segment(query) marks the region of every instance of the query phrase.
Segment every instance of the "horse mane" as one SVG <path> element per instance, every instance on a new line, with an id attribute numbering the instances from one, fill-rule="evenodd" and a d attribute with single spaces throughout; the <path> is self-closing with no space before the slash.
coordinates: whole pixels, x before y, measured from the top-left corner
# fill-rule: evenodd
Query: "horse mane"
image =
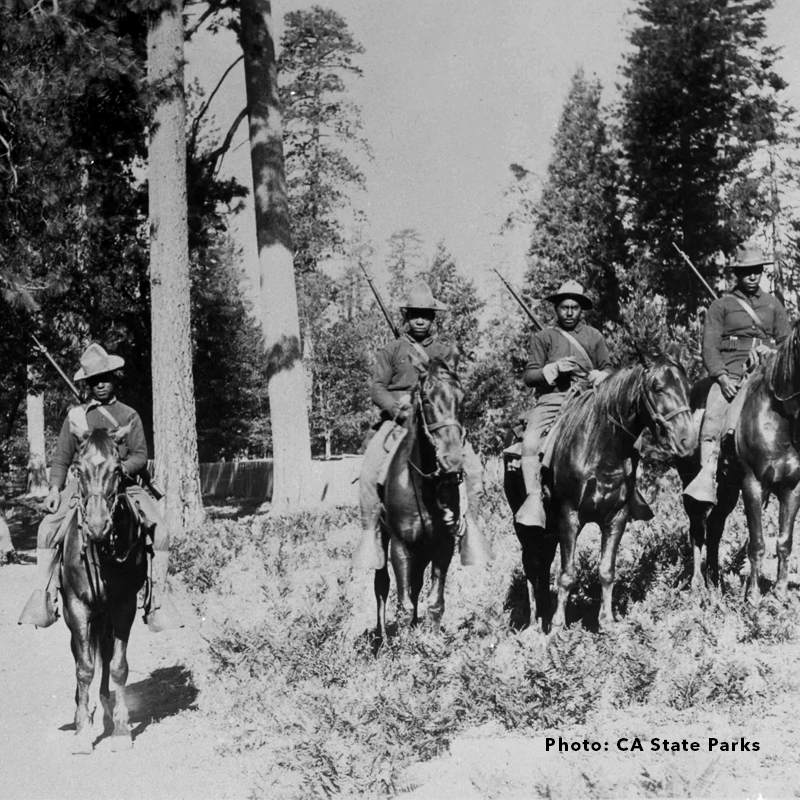
<path id="1" fill-rule="evenodd" d="M 454 368 L 445 360 L 438 356 L 433 356 L 427 364 L 427 375 L 435 379 L 442 379 L 453 384 L 461 389 L 461 382 Z"/>
<path id="2" fill-rule="evenodd" d="M 589 445 L 595 440 L 610 420 L 623 424 L 630 415 L 632 407 L 639 403 L 644 383 L 645 369 L 643 365 L 635 365 L 617 370 L 596 386 L 573 399 L 564 410 L 560 423 L 559 441 L 568 444 L 572 442 L 577 432 L 581 430 L 586 431 Z"/>
<path id="3" fill-rule="evenodd" d="M 92 449 L 107 458 L 111 457 L 117 454 L 117 446 L 112 436 L 106 429 L 98 427 L 90 431 L 86 438 L 83 451 L 87 452 Z"/>
<path id="4" fill-rule="evenodd" d="M 752 385 L 761 387 L 779 399 L 786 398 L 796 393 L 795 384 L 797 369 L 796 365 L 800 356 L 800 320 L 797 321 L 786 340 L 778 346 L 772 354 L 756 366 L 751 381 Z"/>

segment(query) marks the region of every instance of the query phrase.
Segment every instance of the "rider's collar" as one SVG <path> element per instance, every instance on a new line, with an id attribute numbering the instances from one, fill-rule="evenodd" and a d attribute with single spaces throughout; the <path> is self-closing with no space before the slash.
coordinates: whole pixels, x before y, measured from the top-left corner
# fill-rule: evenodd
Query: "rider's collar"
<path id="1" fill-rule="evenodd" d="M 747 300 L 756 299 L 761 297 L 763 289 L 759 286 L 753 294 L 749 294 L 744 292 L 740 288 L 736 287 L 732 290 L 732 294 L 739 296 Z"/>
<path id="2" fill-rule="evenodd" d="M 87 414 L 91 409 L 102 406 L 110 406 L 117 402 L 117 398 L 114 396 L 112 399 L 105 403 L 102 403 L 94 398 L 90 399 L 86 404 L 85 411 L 86 409 Z"/>
<path id="3" fill-rule="evenodd" d="M 421 346 L 426 347 L 430 345 L 434 341 L 435 335 L 431 334 L 423 340 L 417 340 L 407 332 L 405 334 L 406 339 L 413 344 L 417 344 Z"/>

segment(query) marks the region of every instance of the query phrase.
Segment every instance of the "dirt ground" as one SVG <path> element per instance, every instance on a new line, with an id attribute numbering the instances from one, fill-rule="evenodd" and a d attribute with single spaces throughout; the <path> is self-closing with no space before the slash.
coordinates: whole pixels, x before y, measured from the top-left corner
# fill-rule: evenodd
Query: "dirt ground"
<path id="1" fill-rule="evenodd" d="M 236 798 L 249 796 L 249 786 L 230 759 L 224 760 L 214 752 L 225 733 L 213 729 L 207 717 L 195 708 L 198 695 L 197 675 L 201 675 L 205 649 L 200 620 L 195 627 L 152 634 L 138 618 L 129 643 L 129 699 L 134 746 L 129 752 L 112 753 L 100 737 L 91 756 L 75 756 L 70 753 L 73 726 L 75 678 L 68 631 L 62 619 L 44 631 L 15 622 L 33 585 L 34 563 L 0 566 L 0 685 L 3 699 L 0 708 L 0 799 L 7 800 L 122 798 L 177 799 Z"/>

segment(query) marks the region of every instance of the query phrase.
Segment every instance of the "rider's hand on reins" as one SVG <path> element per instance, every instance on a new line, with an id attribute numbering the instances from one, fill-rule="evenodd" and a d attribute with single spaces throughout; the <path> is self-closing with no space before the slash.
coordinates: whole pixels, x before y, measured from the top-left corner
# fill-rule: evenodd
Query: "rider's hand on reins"
<path id="1" fill-rule="evenodd" d="M 721 389 L 723 395 L 728 402 L 732 401 L 735 397 L 738 389 L 737 382 L 733 380 L 730 376 L 724 374 L 717 377 L 717 381 Z"/>
<path id="2" fill-rule="evenodd" d="M 56 486 L 51 486 L 45 499 L 43 504 L 46 510 L 50 513 L 54 513 L 58 510 L 60 503 L 60 491 Z"/>

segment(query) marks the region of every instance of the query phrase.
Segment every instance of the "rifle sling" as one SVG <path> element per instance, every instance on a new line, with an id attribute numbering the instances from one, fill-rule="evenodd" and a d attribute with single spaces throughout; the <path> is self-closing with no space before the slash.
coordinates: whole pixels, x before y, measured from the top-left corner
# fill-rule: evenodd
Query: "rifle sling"
<path id="1" fill-rule="evenodd" d="M 560 334 L 575 348 L 579 355 L 585 359 L 589 366 L 589 371 L 594 370 L 595 368 L 593 361 L 586 350 L 574 336 L 565 330 L 556 327 L 554 329 Z"/>
<path id="2" fill-rule="evenodd" d="M 769 339 L 770 337 L 766 330 L 766 329 L 760 318 L 752 307 L 742 299 L 732 294 L 731 296 L 751 318 L 756 325 L 761 331 L 765 339 Z"/>

